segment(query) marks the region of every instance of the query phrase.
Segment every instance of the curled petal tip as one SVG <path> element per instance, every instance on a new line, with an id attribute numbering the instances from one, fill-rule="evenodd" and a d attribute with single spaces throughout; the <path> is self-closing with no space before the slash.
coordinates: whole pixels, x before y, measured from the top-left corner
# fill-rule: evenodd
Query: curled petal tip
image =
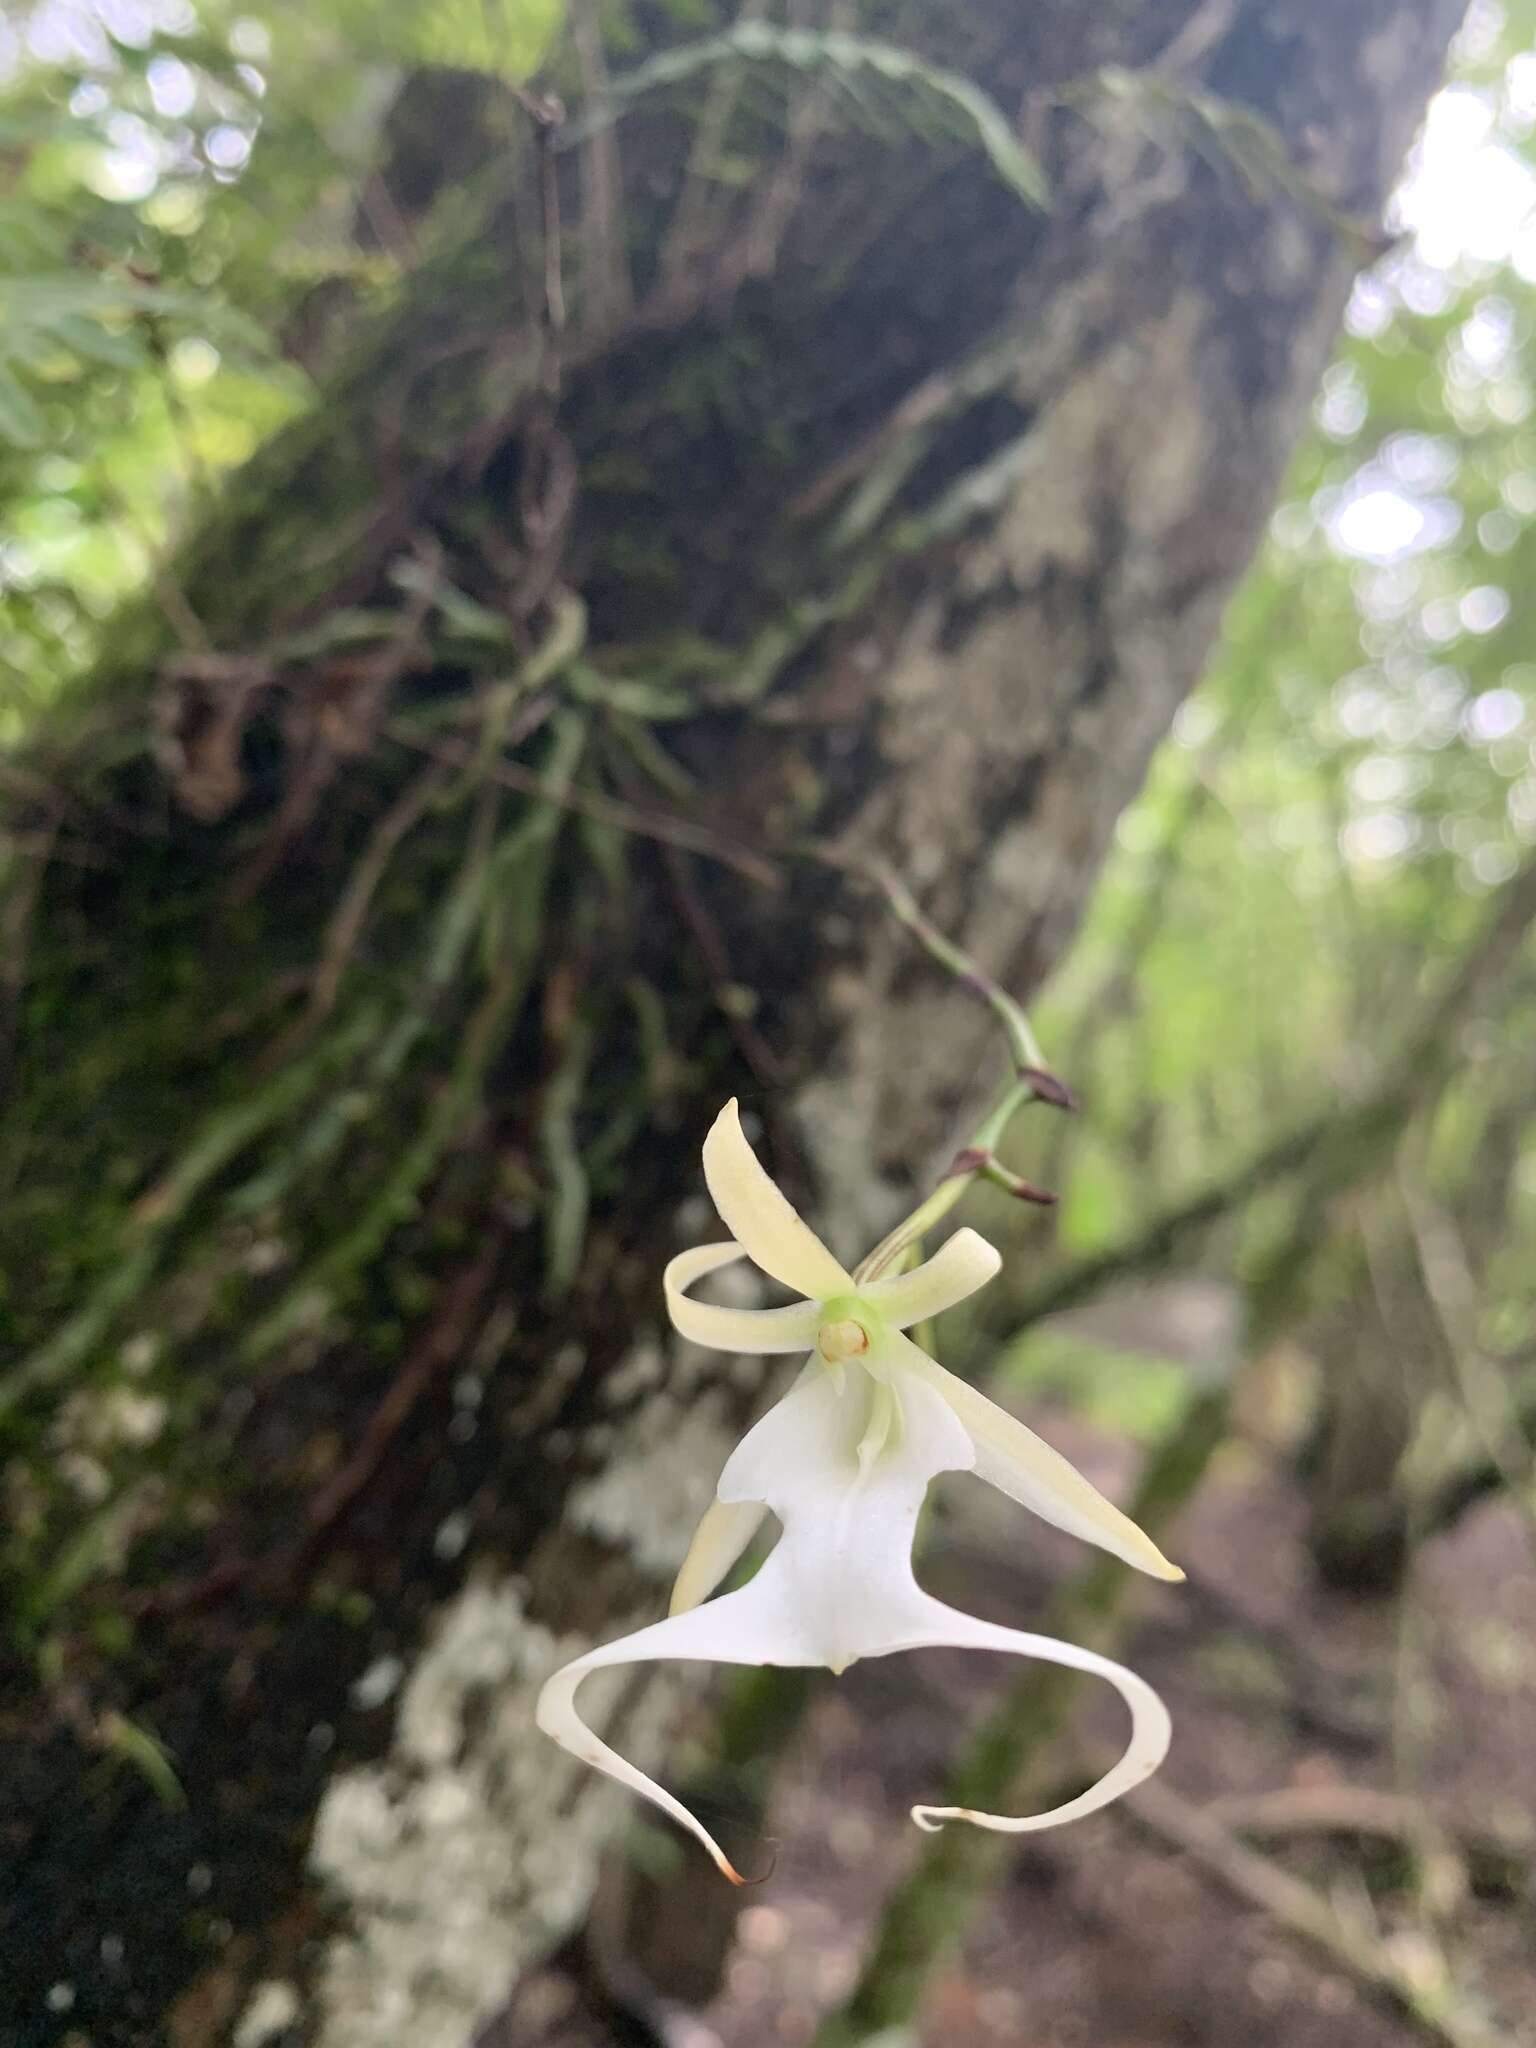
<path id="1" fill-rule="evenodd" d="M 734 1880 L 738 1885 L 750 1888 L 766 1883 L 773 1875 L 777 1866 L 777 1845 L 770 1843 L 768 1847 L 768 1865 L 758 1876 L 749 1878 L 733 1873 Z"/>
<path id="2" fill-rule="evenodd" d="M 814 1342 L 819 1323 L 819 1311 L 815 1303 L 803 1300 L 777 1309 L 736 1309 L 695 1300 L 687 1290 L 699 1279 L 745 1256 L 742 1246 L 730 1241 L 682 1251 L 669 1261 L 663 1273 L 663 1289 L 670 1321 L 681 1336 L 705 1347 L 753 1356 L 806 1350 Z"/>
<path id="3" fill-rule="evenodd" d="M 1161 1764 L 1169 1745 L 1171 1725 L 1166 1707 L 1150 1686 L 1136 1674 L 1089 1649 L 993 1624 L 934 1603 L 932 1630 L 908 1637 L 904 1647 L 944 1644 L 964 1648 L 990 1649 L 1030 1656 L 1109 1681 L 1119 1693 L 1131 1717 L 1130 1739 L 1121 1755 L 1087 1790 L 1042 1812 L 1014 1817 L 958 1806 L 921 1805 L 910 1809 L 914 1824 L 930 1833 L 951 1821 L 962 1821 L 998 1834 L 1027 1834 L 1058 1826 L 1097 1812 L 1145 1780 Z"/>
<path id="4" fill-rule="evenodd" d="M 982 1288 L 999 1271 L 1002 1260 L 996 1248 L 967 1226 L 955 1232 L 927 1261 L 905 1273 L 887 1275 L 864 1285 L 862 1292 L 888 1322 L 899 1330 L 943 1312 Z"/>
<path id="5" fill-rule="evenodd" d="M 740 1888 L 751 1889 L 767 1882 L 773 1875 L 777 1865 L 777 1845 L 768 1844 L 768 1867 L 757 1876 L 746 1876 L 739 1871 L 724 1853 L 717 1848 L 712 1852 L 717 1868 L 732 1884 Z"/>

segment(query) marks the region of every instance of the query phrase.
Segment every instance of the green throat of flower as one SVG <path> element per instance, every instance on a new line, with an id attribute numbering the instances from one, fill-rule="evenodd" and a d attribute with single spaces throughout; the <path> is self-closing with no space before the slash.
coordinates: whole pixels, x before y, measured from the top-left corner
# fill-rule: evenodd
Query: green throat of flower
<path id="1" fill-rule="evenodd" d="M 889 1445 L 900 1442 L 902 1419 L 900 1404 L 883 1371 L 877 1365 L 879 1342 L 885 1327 L 879 1313 L 862 1297 L 851 1295 L 825 1301 L 816 1342 L 817 1354 L 840 1387 L 847 1364 L 865 1366 L 870 1400 L 864 1429 L 855 1451 L 860 1474 L 867 1476 L 875 1461 Z"/>
<path id="2" fill-rule="evenodd" d="M 851 1362 L 864 1362 L 871 1352 L 881 1331 L 881 1319 L 876 1311 L 861 1297 L 851 1295 L 827 1300 L 822 1307 L 823 1318 L 817 1332 L 816 1347 L 822 1362 L 835 1369 Z"/>

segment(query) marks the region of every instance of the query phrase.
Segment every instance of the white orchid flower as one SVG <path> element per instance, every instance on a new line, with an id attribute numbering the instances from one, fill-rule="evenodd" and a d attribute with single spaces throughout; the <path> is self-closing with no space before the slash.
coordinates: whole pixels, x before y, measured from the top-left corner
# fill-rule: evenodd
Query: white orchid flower
<path id="1" fill-rule="evenodd" d="M 661 1659 L 845 1669 L 858 1659 L 931 1646 L 969 1647 L 1040 1658 L 1104 1678 L 1118 1690 L 1132 1716 L 1125 1754 L 1089 1790 L 1043 1813 L 1015 1819 L 948 1807 L 917 1806 L 912 1819 L 928 1830 L 956 1818 L 1002 1832 L 1025 1833 L 1069 1822 L 1102 1808 L 1157 1770 L 1168 1748 L 1171 1722 L 1161 1700 L 1139 1676 L 1090 1650 L 974 1618 L 926 1594 L 915 1581 L 910 1552 L 928 1484 L 941 1471 L 970 1470 L 1045 1519 L 1165 1581 L 1184 1577 L 1142 1532 L 1043 1440 L 927 1355 L 902 1332 L 966 1298 L 998 1272 L 1000 1254 L 973 1230 L 961 1229 L 914 1270 L 857 1283 L 810 1230 L 763 1169 L 744 1138 L 734 1100 L 723 1109 L 702 1148 L 706 1184 L 735 1241 L 684 1251 L 664 1271 L 666 1304 L 677 1331 L 698 1344 L 734 1353 L 812 1353 L 793 1389 L 751 1429 L 729 1459 L 676 1580 L 668 1618 L 575 1659 L 549 1678 L 538 1701 L 537 1724 L 564 1748 L 652 1802 L 697 1837 L 732 1882 L 742 1881 L 708 1831 L 678 1800 L 602 1742 L 581 1719 L 574 1700 L 582 1679 L 599 1669 Z M 803 1297 L 788 1306 L 748 1311 L 700 1303 L 686 1291 L 700 1278 L 744 1257 Z M 772 1510 L 783 1526 L 779 1540 L 748 1585 L 708 1601 Z"/>

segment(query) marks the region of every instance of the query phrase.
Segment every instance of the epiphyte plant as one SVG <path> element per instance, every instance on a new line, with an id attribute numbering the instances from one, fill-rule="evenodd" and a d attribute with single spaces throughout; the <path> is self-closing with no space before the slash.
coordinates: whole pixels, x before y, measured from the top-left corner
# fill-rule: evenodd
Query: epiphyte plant
<path id="1" fill-rule="evenodd" d="M 1184 1577 L 1147 1536 L 1042 1439 L 932 1358 L 904 1333 L 974 1293 L 999 1271 L 1000 1254 L 971 1228 L 960 1228 L 923 1264 L 899 1270 L 912 1237 L 894 1232 L 852 1275 L 841 1266 L 762 1168 L 742 1131 L 734 1099 L 719 1114 L 702 1148 L 706 1185 L 733 1240 L 680 1252 L 663 1274 L 668 1314 L 681 1336 L 735 1354 L 810 1353 L 795 1386 L 751 1428 L 728 1460 L 674 1584 L 669 1617 L 576 1658 L 547 1679 L 536 1707 L 539 1727 L 574 1755 L 646 1798 L 699 1839 L 727 1878 L 743 1882 L 711 1834 L 682 1803 L 603 1742 L 579 1716 L 575 1693 L 590 1672 L 655 1659 L 845 1669 L 859 1659 L 932 1646 L 970 1647 L 1043 1659 L 1104 1678 L 1118 1690 L 1132 1716 L 1126 1751 L 1088 1790 L 1040 1814 L 1011 1818 L 958 1807 L 914 1806 L 913 1821 L 929 1831 L 955 1819 L 1002 1832 L 1023 1833 L 1063 1824 L 1099 1810 L 1154 1772 L 1170 1743 L 1170 1718 L 1159 1696 L 1132 1671 L 1086 1648 L 975 1618 L 923 1592 L 911 1567 L 916 1524 L 930 1481 L 944 1471 L 971 1471 L 1048 1521 L 1165 1581 Z M 687 1291 L 702 1277 L 744 1257 L 802 1298 L 784 1307 L 751 1310 L 704 1304 Z M 747 1585 L 710 1599 L 772 1510 L 782 1524 L 779 1539 Z"/>

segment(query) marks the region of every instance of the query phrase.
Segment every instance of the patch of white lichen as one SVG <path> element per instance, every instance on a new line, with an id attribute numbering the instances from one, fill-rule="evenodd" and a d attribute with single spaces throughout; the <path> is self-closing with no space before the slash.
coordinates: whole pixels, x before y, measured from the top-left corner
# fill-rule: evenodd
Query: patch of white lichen
<path id="1" fill-rule="evenodd" d="M 331 1941 L 314 1984 L 313 2041 L 325 2048 L 468 2048 L 480 2027 L 504 2003 L 522 1970 L 545 1954 L 580 1917 L 589 1898 L 597 1857 L 614 1824 L 613 1801 L 600 1780 L 540 1740 L 532 1726 L 533 1703 L 547 1674 L 583 1646 L 530 1622 L 516 1579 L 475 1578 L 448 1607 L 401 1693 L 394 1743 L 384 1762 L 339 1774 L 321 1804 L 311 1848 L 311 1864 L 344 1912 L 348 1928 Z M 671 1704 L 657 1687 L 626 1714 L 625 1743 L 636 1754 L 655 1754 Z"/>
<path id="2" fill-rule="evenodd" d="M 390 1660 L 362 1675 L 370 1705 L 397 1696 L 394 1737 L 383 1761 L 338 1774 L 321 1801 L 310 1860 L 343 1918 L 313 1979 L 306 2037 L 323 2048 L 466 2048 L 508 1998 L 518 1978 L 581 1920 L 589 1902 L 600 1855 L 623 1810 L 625 1795 L 539 1737 L 532 1721 L 536 1697 L 547 1674 L 589 1645 L 585 1639 L 556 1635 L 529 1617 L 523 1579 L 481 1573 L 446 1607 L 409 1673 Z M 620 1633 L 657 1613 L 739 1424 L 743 1392 L 688 1346 L 673 1360 L 641 1344 L 610 1381 L 627 1395 L 611 1419 L 590 1425 L 581 1446 L 602 1462 L 568 1497 L 561 1525 L 546 1540 L 554 1556 L 573 1536 L 598 1539 L 654 1584 L 654 1598 L 633 1613 L 612 1615 L 607 1633 Z M 622 1701 L 622 1747 L 643 1767 L 659 1767 L 687 1678 L 664 1670 L 637 1684 L 599 1673 L 583 1693 L 583 1707 L 600 1728 Z M 273 1993 L 263 1985 L 240 2022 L 257 2042 Z"/>

